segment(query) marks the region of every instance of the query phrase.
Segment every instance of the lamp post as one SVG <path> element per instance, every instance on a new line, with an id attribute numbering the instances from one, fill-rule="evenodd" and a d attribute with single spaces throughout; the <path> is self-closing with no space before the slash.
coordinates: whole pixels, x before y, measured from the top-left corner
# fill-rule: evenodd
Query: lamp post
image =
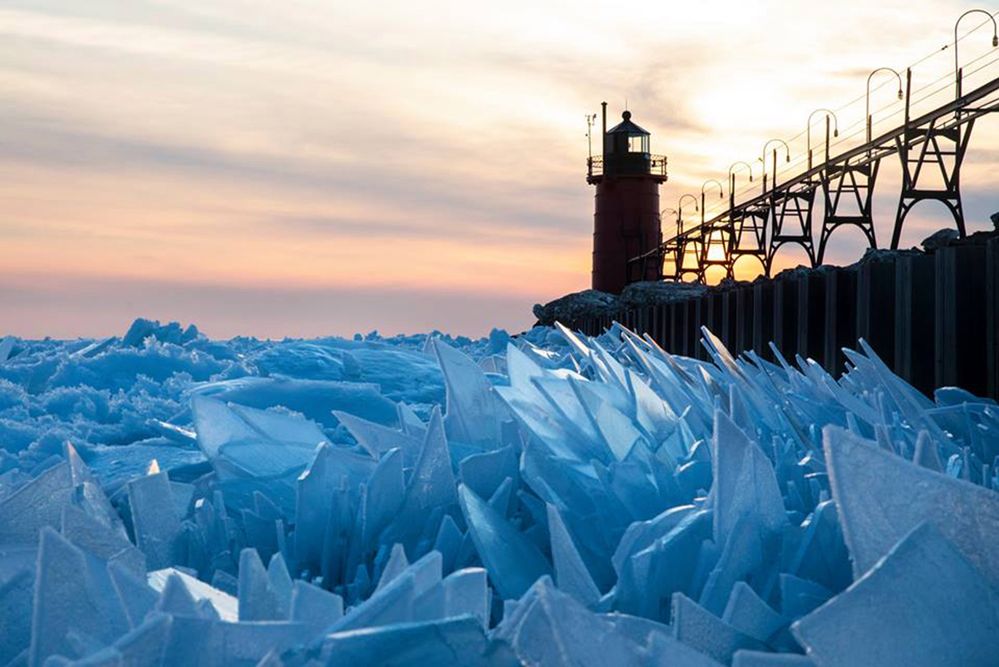
<path id="1" fill-rule="evenodd" d="M 870 83 L 875 74 L 883 71 L 892 73 L 898 81 L 899 86 L 897 94 L 899 100 L 903 100 L 902 80 L 901 75 L 895 70 L 889 67 L 881 67 L 872 71 L 867 78 L 865 100 L 866 141 L 869 144 L 872 139 L 872 119 L 870 109 Z M 870 148 L 867 153 L 870 154 Z"/>
<path id="2" fill-rule="evenodd" d="M 763 164 L 763 181 L 762 192 L 765 194 L 767 190 L 767 173 L 765 167 L 765 161 L 767 150 L 771 143 L 777 142 L 784 146 L 786 154 L 786 162 L 790 162 L 790 151 L 787 143 L 780 139 L 770 139 L 765 143 L 762 151 L 762 155 L 760 159 Z M 774 148 L 772 152 L 773 159 L 772 163 L 773 173 L 773 187 L 776 188 L 777 178 L 777 155 L 778 149 Z"/>
<path id="3" fill-rule="evenodd" d="M 719 192 L 719 197 L 720 199 L 724 198 L 724 193 L 722 184 L 718 181 L 714 179 L 709 179 L 702 184 L 701 193 L 701 224 L 705 224 L 705 216 L 706 210 L 705 201 L 706 187 L 712 183 L 718 186 Z"/>
<path id="4" fill-rule="evenodd" d="M 679 231 L 680 223 L 679 218 L 679 214 L 678 210 L 674 208 L 669 207 L 660 211 L 660 219 L 662 222 L 664 214 L 672 213 L 675 217 L 677 224 L 677 228 Z"/>
<path id="5" fill-rule="evenodd" d="M 678 226 L 677 236 L 680 236 L 683 232 L 683 202 L 688 197 L 694 201 L 695 211 L 698 211 L 698 207 L 697 198 L 691 194 L 684 194 L 679 198 L 677 210 L 678 210 L 677 216 Z"/>
<path id="6" fill-rule="evenodd" d="M 672 214 L 675 218 L 677 229 L 677 237 L 679 234 L 680 224 L 679 213 L 677 209 L 668 207 L 660 211 L 660 218 L 661 223 L 665 214 Z M 661 277 L 663 274 L 663 267 L 666 259 L 668 247 L 668 243 L 661 243 L 659 247 L 658 260 L 661 273 Z M 675 276 L 678 275 L 678 266 L 677 269 L 674 273 Z M 677 238 L 677 246 L 679 246 L 679 241 Z"/>
<path id="7" fill-rule="evenodd" d="M 718 181 L 714 179 L 709 179 L 702 184 L 701 193 L 701 226 L 704 227 L 705 223 L 706 206 L 705 204 L 706 188 L 709 184 L 713 184 L 718 187 L 720 200 L 724 198 L 724 193 L 722 184 Z M 711 235 L 711 230 L 702 230 L 702 249 L 705 259 L 710 251 Z"/>
<path id="8" fill-rule="evenodd" d="M 958 27 L 962 19 L 971 14 L 978 13 L 986 14 L 993 24 L 993 34 L 992 45 L 994 48 L 999 46 L 999 26 L 994 16 L 988 11 L 981 9 L 971 9 L 962 14 L 955 23 L 954 28 L 954 54 L 955 70 L 956 98 L 960 98 L 962 93 L 962 74 L 959 63 L 958 52 Z"/>
<path id="9" fill-rule="evenodd" d="M 748 163 L 744 161 L 735 161 L 729 168 L 728 175 L 730 186 L 730 209 L 735 209 L 735 172 L 740 166 L 744 166 L 747 170 L 749 175 L 749 182 L 753 182 L 752 166 Z"/>
<path id="10" fill-rule="evenodd" d="M 825 158 L 827 162 L 829 158 L 830 128 L 830 116 L 833 120 L 833 136 L 838 138 L 838 119 L 834 111 L 824 108 L 820 108 L 813 111 L 808 118 L 806 130 L 806 139 L 808 162 L 808 169 L 811 170 L 813 166 L 813 156 L 810 137 L 811 133 L 812 119 L 816 113 L 825 112 Z"/>

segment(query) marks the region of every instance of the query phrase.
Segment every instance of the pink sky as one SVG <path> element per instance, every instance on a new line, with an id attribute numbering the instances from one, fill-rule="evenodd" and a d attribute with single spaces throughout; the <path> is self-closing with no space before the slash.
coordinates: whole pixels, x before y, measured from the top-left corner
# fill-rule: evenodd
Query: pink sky
<path id="1" fill-rule="evenodd" d="M 874 66 L 903 68 L 928 53 L 939 53 L 915 68 L 915 85 L 928 84 L 952 69 L 952 22 L 968 5 L 930 0 L 914 12 L 909 1 L 816 3 L 784 2 L 627 3 L 566 2 L 284 3 L 225 0 L 203 2 L 11 1 L 0 10 L 0 234 L 0 334 L 67 337 L 120 334 L 136 316 L 195 323 L 210 335 L 305 336 L 437 329 L 480 336 L 496 326 L 519 330 L 532 324 L 531 305 L 589 286 L 593 191 L 585 184 L 585 115 L 607 99 L 614 120 L 627 100 L 637 122 L 651 131 L 653 151 L 670 155 L 670 181 L 663 189 L 664 207 L 710 178 L 722 179 L 733 160 L 753 161 L 771 136 L 790 140 L 794 159 L 804 156 L 804 120 L 817 106 L 839 109 L 841 130 L 862 124 L 864 81 Z M 999 120 L 980 120 L 963 178 L 971 228 L 981 229 L 998 206 Z M 879 235 L 886 239 L 897 195 L 898 168 L 885 165 L 878 197 Z M 983 27 L 961 43 L 961 62 L 990 63 L 999 57 Z M 871 103 L 883 128 L 898 118 L 893 83 L 880 78 Z M 910 245 L 949 221 L 930 205 L 914 217 L 903 241 Z M 862 252 L 859 234 L 844 233 L 829 249 L 830 262 L 850 263 Z M 962 23 L 962 34 L 983 23 L 980 14 Z M 996 65 L 977 76 L 996 76 Z"/>

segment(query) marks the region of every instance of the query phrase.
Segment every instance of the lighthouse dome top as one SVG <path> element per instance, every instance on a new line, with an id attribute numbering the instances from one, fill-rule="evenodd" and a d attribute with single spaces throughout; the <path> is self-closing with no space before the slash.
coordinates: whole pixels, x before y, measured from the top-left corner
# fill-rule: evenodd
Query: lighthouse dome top
<path id="1" fill-rule="evenodd" d="M 607 131 L 607 134 L 622 134 L 630 136 L 650 136 L 649 132 L 631 121 L 632 112 L 625 110 L 622 114 L 622 122 Z"/>

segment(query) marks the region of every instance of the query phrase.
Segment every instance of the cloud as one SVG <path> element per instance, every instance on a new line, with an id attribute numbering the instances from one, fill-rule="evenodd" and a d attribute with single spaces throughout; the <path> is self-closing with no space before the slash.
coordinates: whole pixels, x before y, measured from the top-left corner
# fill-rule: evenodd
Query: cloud
<path id="1" fill-rule="evenodd" d="M 805 118 L 817 106 L 837 109 L 844 149 L 863 125 L 864 80 L 873 65 L 904 67 L 950 40 L 949 18 L 960 13 L 950 0 L 931 0 L 914 13 L 906 0 L 873 3 L 850 0 L 831 5 L 772 0 L 632 3 L 627 10 L 597 0 L 487 3 L 453 1 L 350 3 L 219 0 L 212 2 L 12 0 L 0 12 L 0 97 L 0 177 L 4 181 L 1 260 L 9 280 L 51 274 L 70 292 L 75 282 L 104 280 L 109 300 L 123 295 L 135 280 L 154 290 L 195 283 L 222 309 L 234 288 L 340 292 L 371 290 L 368 296 L 427 292 L 440 297 L 413 297 L 444 326 L 461 326 L 474 299 L 463 296 L 448 308 L 443 297 L 454 292 L 524 305 L 589 285 L 593 192 L 584 182 L 586 143 L 584 117 L 607 99 L 612 123 L 627 99 L 638 122 L 653 133 L 653 151 L 670 155 L 670 181 L 662 190 L 664 208 L 712 177 L 724 181 L 727 166 L 740 159 L 754 162 L 768 137 L 788 139 L 794 161 L 780 172 L 787 177 L 805 155 Z M 987 220 L 999 135 L 994 118 L 979 121 L 963 182 L 970 217 Z M 893 218 L 897 184 L 887 163 L 879 190 L 879 236 Z M 953 65 L 950 51 L 940 51 L 917 67 L 915 85 L 930 85 Z M 987 42 L 974 32 L 962 45 L 962 63 L 988 62 Z M 846 235 L 829 249 L 834 261 L 852 261 L 863 250 L 857 238 Z M 96 311 L 57 311 L 66 332 L 99 316 Z M 876 90 L 877 123 L 890 123 L 899 106 Z M 912 220 L 913 234 L 942 221 L 937 212 L 918 210 Z M 501 325 L 525 321 L 505 306 L 488 311 Z M 41 336 L 56 319 L 33 320 L 25 314 L 24 330 Z M 312 327 L 304 310 L 285 318 L 288 329 Z M 354 309 L 353 318 L 376 317 L 375 310 Z"/>

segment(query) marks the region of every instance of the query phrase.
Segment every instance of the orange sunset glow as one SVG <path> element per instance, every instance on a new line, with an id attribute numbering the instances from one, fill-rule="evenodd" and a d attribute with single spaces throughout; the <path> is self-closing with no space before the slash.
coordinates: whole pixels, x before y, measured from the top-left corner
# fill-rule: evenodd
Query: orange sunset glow
<path id="1" fill-rule="evenodd" d="M 213 337 L 246 334 L 271 337 L 429 330 L 481 335 L 496 326 L 518 331 L 532 324 L 531 306 L 590 286 L 594 192 L 586 183 L 586 116 L 605 99 L 615 120 L 626 105 L 651 133 L 652 151 L 669 155 L 669 180 L 661 189 L 663 206 L 673 207 L 685 192 L 701 198 L 702 183 L 714 177 L 727 186 L 723 197 L 708 189 L 705 217 L 721 211 L 728 199 L 728 166 L 742 159 L 757 169 L 753 183 L 737 171 L 737 197 L 760 188 L 762 146 L 772 136 L 789 142 L 791 159 L 778 161 L 778 179 L 804 165 L 806 118 L 819 106 L 837 110 L 840 135 L 833 150 L 852 145 L 862 125 L 866 76 L 877 66 L 914 67 L 914 85 L 930 84 L 953 68 L 952 19 L 966 8 L 964 3 L 929 0 L 912 12 L 910 2 L 849 0 L 824 6 L 788 1 L 614 4 L 583 2 L 271 2 L 224 0 L 214 2 L 12 1 L 0 7 L 0 203 L 0 308 L 3 333 L 29 337 L 119 334 L 136 315 L 195 323 Z M 962 178 L 969 231 L 986 228 L 996 207 L 994 180 L 999 173 L 999 118 L 983 118 Z M 962 24 L 961 58 L 973 86 L 976 66 L 997 57 L 979 17 Z M 894 123 L 901 111 L 893 82 L 879 78 L 871 95 L 876 127 Z M 928 205 L 915 211 L 902 241 L 909 246 L 950 221 L 943 209 Z M 894 163 L 882 175 L 885 195 L 876 200 L 879 236 L 889 235 L 899 175 Z M 862 235 L 846 230 L 831 243 L 827 262 L 852 263 L 865 247 Z M 777 269 L 802 261 L 791 249 L 777 257 Z M 702 211 L 684 206 L 685 225 L 699 223 Z M 924 106 L 951 91 L 927 87 Z M 757 268 L 740 262 L 737 277 L 752 278 Z M 672 218 L 663 222 L 666 237 L 676 228 Z"/>

